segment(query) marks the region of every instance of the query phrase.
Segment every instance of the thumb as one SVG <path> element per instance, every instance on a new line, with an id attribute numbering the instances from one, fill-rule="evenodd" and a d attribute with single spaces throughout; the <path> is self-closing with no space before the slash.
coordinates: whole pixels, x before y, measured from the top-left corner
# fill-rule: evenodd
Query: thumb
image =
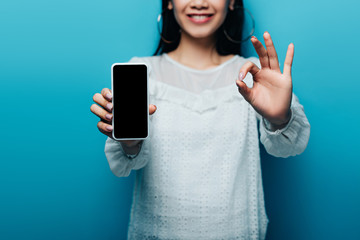
<path id="1" fill-rule="evenodd" d="M 153 112 L 155 112 L 157 108 L 156 105 L 150 104 L 149 107 L 149 114 L 151 115 L 155 113 Z"/>

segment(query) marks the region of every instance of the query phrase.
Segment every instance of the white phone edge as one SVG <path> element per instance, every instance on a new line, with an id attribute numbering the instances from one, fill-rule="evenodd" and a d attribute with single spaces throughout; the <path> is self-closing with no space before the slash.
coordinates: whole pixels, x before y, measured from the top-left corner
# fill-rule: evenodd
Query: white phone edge
<path id="1" fill-rule="evenodd" d="M 144 138 L 115 138 L 114 134 L 114 130 L 113 129 L 112 133 L 112 136 L 114 140 L 144 140 L 148 138 L 149 134 L 149 93 L 149 68 L 147 64 L 145 63 L 113 63 L 111 67 L 111 90 L 113 93 L 113 67 L 117 65 L 145 65 L 147 69 L 147 110 L 147 125 L 148 123 L 147 130 L 147 136 Z M 113 128 L 114 129 L 114 114 L 112 110 L 113 117 L 112 120 L 112 124 Z M 113 110 L 115 106 L 114 103 L 114 93 L 112 97 L 113 108 Z"/>

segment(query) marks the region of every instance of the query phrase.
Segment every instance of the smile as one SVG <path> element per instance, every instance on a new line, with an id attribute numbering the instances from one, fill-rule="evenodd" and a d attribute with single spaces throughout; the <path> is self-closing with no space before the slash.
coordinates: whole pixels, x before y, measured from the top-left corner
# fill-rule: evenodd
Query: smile
<path id="1" fill-rule="evenodd" d="M 189 19 L 193 22 L 198 24 L 205 23 L 211 20 L 214 15 L 212 14 L 191 14 L 187 15 L 188 18 Z"/>

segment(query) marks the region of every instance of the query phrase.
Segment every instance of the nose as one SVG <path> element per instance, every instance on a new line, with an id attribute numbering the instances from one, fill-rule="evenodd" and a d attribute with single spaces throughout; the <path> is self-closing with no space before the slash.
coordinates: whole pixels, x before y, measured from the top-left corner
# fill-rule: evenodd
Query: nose
<path id="1" fill-rule="evenodd" d="M 205 0 L 192 0 L 190 3 L 190 7 L 193 8 L 200 10 L 201 9 L 205 9 L 209 7 L 209 5 L 207 1 Z"/>

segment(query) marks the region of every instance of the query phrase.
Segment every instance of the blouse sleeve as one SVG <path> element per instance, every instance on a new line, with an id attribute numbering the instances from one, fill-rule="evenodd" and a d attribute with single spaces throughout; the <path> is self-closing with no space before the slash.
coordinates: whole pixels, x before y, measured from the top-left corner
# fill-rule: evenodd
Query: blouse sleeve
<path id="1" fill-rule="evenodd" d="M 294 156 L 302 153 L 305 149 L 308 143 L 310 135 L 310 125 L 308 120 L 304 112 L 304 108 L 299 102 L 298 98 L 293 94 L 292 98 L 291 107 L 291 118 L 288 123 L 284 128 L 272 131 L 266 127 L 266 123 L 263 117 L 258 114 L 257 116 L 260 121 L 260 140 L 268 153 L 276 157 L 281 157 L 285 158 L 290 156 Z"/>
<path id="2" fill-rule="evenodd" d="M 140 150 L 138 154 L 135 158 L 129 158 L 126 154 L 122 147 L 121 143 L 112 139 L 108 137 L 106 141 L 104 151 L 110 167 L 110 169 L 115 176 L 120 177 L 126 177 L 130 175 L 131 170 L 137 170 L 143 167 L 147 164 L 149 157 L 149 141 L 150 136 L 143 141 Z M 137 57 L 133 57 L 129 62 L 131 63 L 144 62 Z M 150 119 L 151 121 L 151 116 Z"/>
<path id="3" fill-rule="evenodd" d="M 111 170 L 114 175 L 118 177 L 128 177 L 132 169 L 136 170 L 143 167 L 147 164 L 149 157 L 149 138 L 145 139 L 142 144 L 139 154 L 133 159 L 128 158 L 123 149 L 121 143 L 112 139 L 108 137 L 105 144 L 105 154 L 109 164 Z"/>

